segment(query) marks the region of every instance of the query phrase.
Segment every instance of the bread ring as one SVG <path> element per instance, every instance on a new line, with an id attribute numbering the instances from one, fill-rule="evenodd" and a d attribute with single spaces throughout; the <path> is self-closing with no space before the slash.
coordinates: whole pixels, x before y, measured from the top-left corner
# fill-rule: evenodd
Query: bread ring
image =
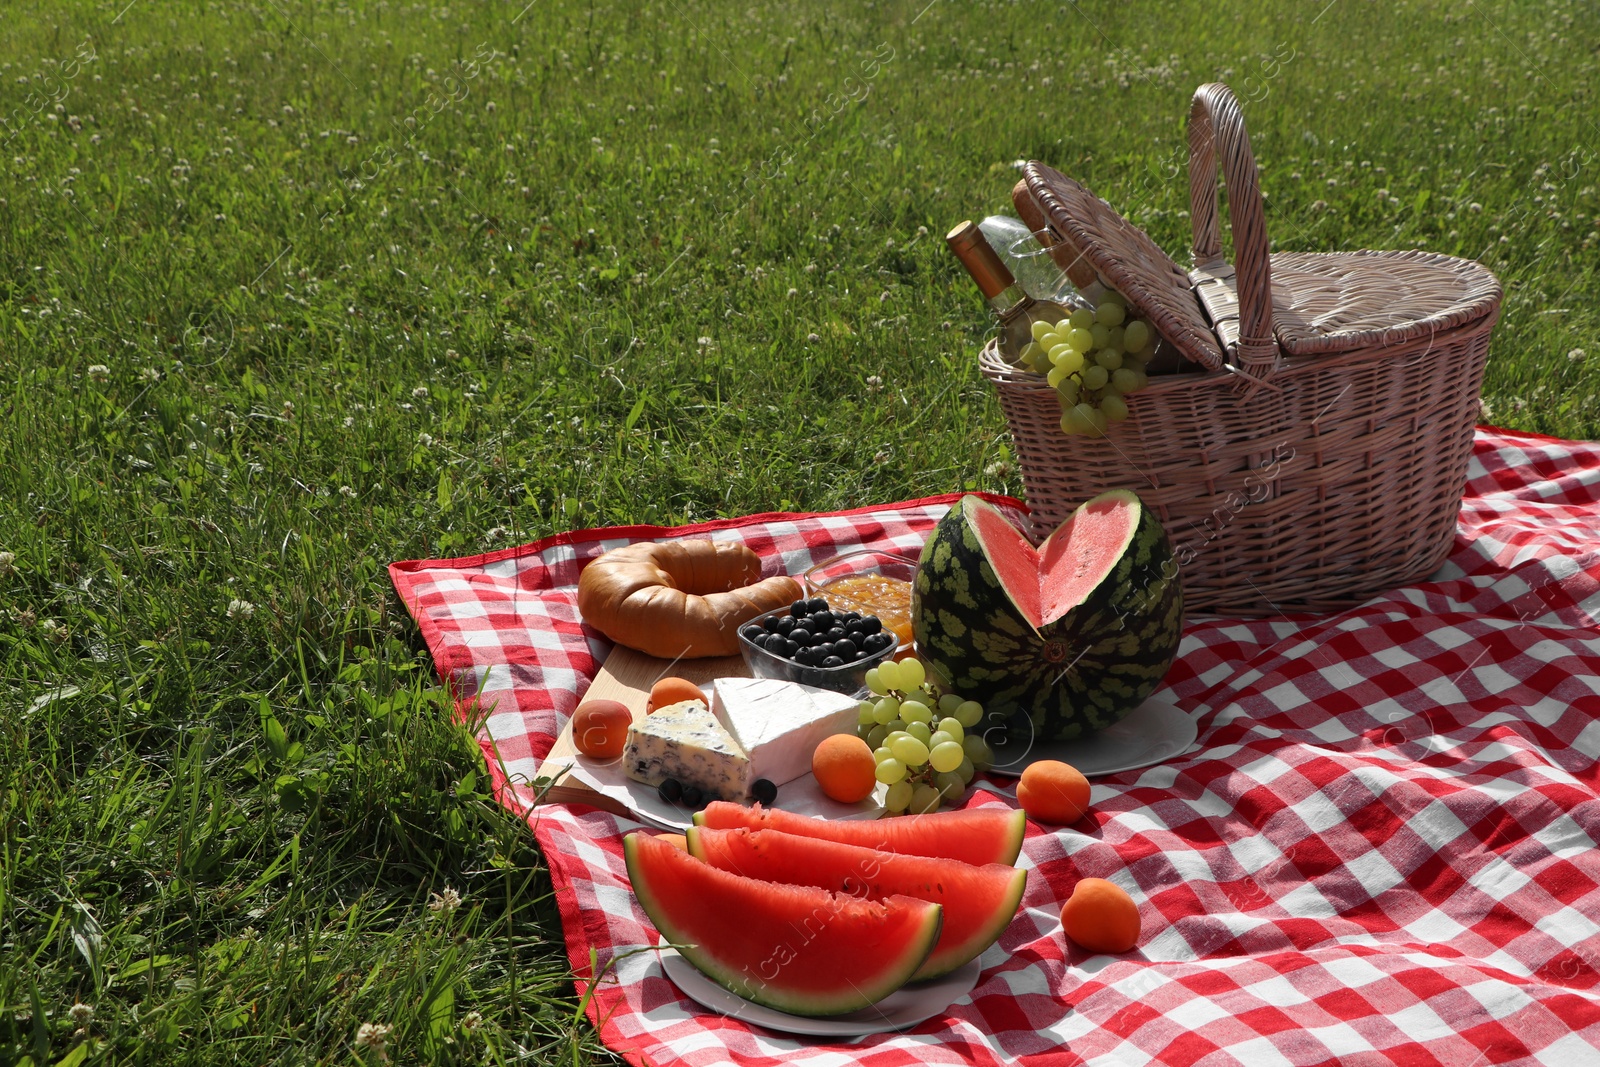
<path id="1" fill-rule="evenodd" d="M 761 579 L 761 558 L 739 543 L 694 539 L 662 542 L 640 542 L 607 552 L 589 563 L 579 576 L 578 605 L 583 620 L 617 643 L 665 659 L 725 656 L 739 654 L 738 628 L 756 616 L 791 603 L 803 594 L 800 585 L 787 575 Z"/>

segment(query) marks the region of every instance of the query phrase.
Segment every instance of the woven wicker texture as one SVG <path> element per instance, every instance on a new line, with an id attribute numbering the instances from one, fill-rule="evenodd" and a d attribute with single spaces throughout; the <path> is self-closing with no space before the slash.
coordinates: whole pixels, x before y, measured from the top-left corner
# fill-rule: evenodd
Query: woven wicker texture
<path id="1" fill-rule="evenodd" d="M 1036 538 L 1046 536 L 1084 500 L 1109 488 L 1131 487 L 1160 514 L 1177 549 L 1189 608 L 1234 615 L 1342 608 L 1432 572 L 1449 551 L 1468 463 L 1489 339 L 1502 295 L 1494 275 L 1476 263 L 1422 252 L 1266 253 L 1266 227 L 1240 240 L 1239 220 L 1260 217 L 1259 186 L 1238 106 L 1224 86 L 1209 84 L 1196 93 L 1191 136 L 1191 190 L 1197 253 L 1206 257 L 1181 287 L 1171 282 L 1177 267 L 1142 234 L 1076 184 L 1037 164 L 1028 168 L 1030 188 L 1055 227 L 1071 231 L 1078 249 L 1165 333 L 1217 318 L 1210 345 L 1223 371 L 1158 376 L 1128 399 L 1130 417 L 1099 439 L 1062 434 L 1058 396 L 1041 376 L 1014 368 L 986 348 L 979 365 L 997 390 L 1015 442 Z M 1214 146 L 1221 151 L 1237 248 L 1263 253 L 1235 269 L 1221 260 L 1216 221 Z M 1073 225 L 1080 214 L 1094 225 Z"/>
<path id="2" fill-rule="evenodd" d="M 1216 337 L 1194 297 L 1186 274 L 1143 232 L 1077 182 L 1036 161 L 1025 166 L 1023 173 L 1036 203 L 1050 221 L 1051 228 L 1092 264 L 1095 271 L 1149 319 L 1157 331 L 1191 360 L 1211 369 L 1221 365 L 1223 356 Z"/>

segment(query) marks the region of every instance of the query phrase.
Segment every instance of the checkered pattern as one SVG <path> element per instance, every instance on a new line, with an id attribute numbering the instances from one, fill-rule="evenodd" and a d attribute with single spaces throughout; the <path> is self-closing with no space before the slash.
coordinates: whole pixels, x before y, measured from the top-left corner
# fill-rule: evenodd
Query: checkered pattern
<path id="1" fill-rule="evenodd" d="M 605 641 L 582 628 L 573 599 L 581 561 L 631 540 L 692 535 L 742 540 L 789 574 L 854 546 L 914 549 L 953 497 L 819 516 L 766 515 L 671 530 L 641 527 L 572 533 L 485 557 L 395 564 L 390 572 L 467 716 L 481 715 L 480 738 L 505 805 L 528 816 L 553 872 L 573 969 L 589 978 L 593 949 L 602 972 L 588 1011 L 607 1044 L 635 1064 L 1207 1064 L 1579 1065 L 1600 1063 L 1600 641 L 1600 446 L 1481 428 L 1452 557 L 1429 581 L 1383 594 L 1348 612 L 1251 620 L 1192 619 L 1164 692 L 1199 720 L 1199 749 L 1163 765 L 1095 780 L 1089 817 L 1065 831 L 1031 825 L 1021 861 L 1031 872 L 1022 911 L 992 949 L 973 993 L 912 1031 L 837 1044 L 789 1037 L 706 1012 L 678 993 L 648 951 L 658 936 L 629 893 L 620 838 L 637 824 L 583 807 L 530 807 L 529 778 L 606 652 Z M 1111 878 L 1141 905 L 1143 944 L 1123 957 L 1094 957 L 1062 940 L 1058 910 L 1079 877 Z M 970 803 L 1014 804 L 999 780 Z"/>

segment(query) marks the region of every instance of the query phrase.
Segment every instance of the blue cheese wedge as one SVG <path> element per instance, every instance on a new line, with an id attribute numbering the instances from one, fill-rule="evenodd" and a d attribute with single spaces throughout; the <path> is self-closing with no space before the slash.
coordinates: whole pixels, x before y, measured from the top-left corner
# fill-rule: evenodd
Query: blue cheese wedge
<path id="1" fill-rule="evenodd" d="M 628 778 L 650 786 L 659 786 L 666 778 L 674 778 L 684 787 L 694 786 L 708 796 L 736 802 L 747 801 L 755 777 L 747 754 L 702 701 L 689 700 L 658 709 L 630 727 L 623 755 L 623 769 Z"/>
<path id="2" fill-rule="evenodd" d="M 719 678 L 715 681 L 712 712 L 748 756 L 755 780 L 764 778 L 780 786 L 810 772 L 813 753 L 822 739 L 837 733 L 855 731 L 860 703 L 853 697 L 777 679 Z"/>

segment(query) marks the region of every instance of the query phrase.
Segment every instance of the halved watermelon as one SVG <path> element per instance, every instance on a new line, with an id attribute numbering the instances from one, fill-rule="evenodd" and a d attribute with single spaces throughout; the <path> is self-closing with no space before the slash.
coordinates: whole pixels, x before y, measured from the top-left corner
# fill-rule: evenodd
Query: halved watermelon
<path id="1" fill-rule="evenodd" d="M 776 884 L 721 871 L 646 833 L 635 832 L 624 839 L 626 863 L 635 894 L 665 940 L 700 971 L 738 996 L 782 1011 L 809 1016 L 837 1015 L 859 1010 L 891 994 L 911 978 L 936 945 L 943 915 L 939 905 L 903 895 L 868 901 L 818 888 Z"/>
<path id="2" fill-rule="evenodd" d="M 939 904 L 944 909 L 941 935 L 931 954 L 913 976 L 913 981 L 937 977 L 959 968 L 995 942 L 1015 915 L 1026 885 L 1026 872 L 1000 863 L 976 866 L 957 861 L 892 853 L 771 830 L 716 830 L 691 826 L 687 833 L 690 854 L 721 870 L 787 885 L 814 886 L 876 901 L 900 894 Z"/>
<path id="3" fill-rule="evenodd" d="M 1022 810 L 991 807 L 910 815 L 874 820 L 821 820 L 781 810 L 716 801 L 694 815 L 695 824 L 712 829 L 768 829 L 889 852 L 955 860 L 978 866 L 990 863 L 1013 864 L 1019 855 L 1027 821 Z"/>

